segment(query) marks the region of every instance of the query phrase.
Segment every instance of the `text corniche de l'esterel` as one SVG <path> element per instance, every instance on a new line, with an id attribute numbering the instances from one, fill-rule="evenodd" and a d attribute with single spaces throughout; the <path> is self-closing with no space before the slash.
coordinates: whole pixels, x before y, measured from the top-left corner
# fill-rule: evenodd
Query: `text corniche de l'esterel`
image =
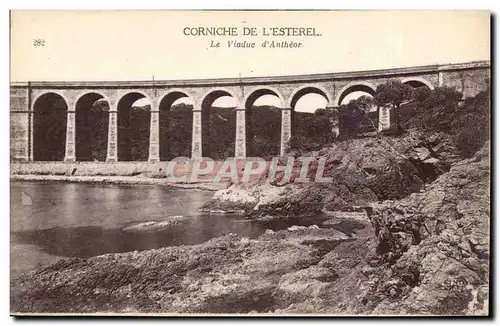
<path id="1" fill-rule="evenodd" d="M 315 28 L 311 27 L 264 27 L 260 28 L 252 27 L 243 27 L 239 28 L 237 27 L 188 27 L 183 28 L 183 34 L 187 36 L 291 36 L 300 37 L 321 36 L 321 34 L 317 32 Z"/>

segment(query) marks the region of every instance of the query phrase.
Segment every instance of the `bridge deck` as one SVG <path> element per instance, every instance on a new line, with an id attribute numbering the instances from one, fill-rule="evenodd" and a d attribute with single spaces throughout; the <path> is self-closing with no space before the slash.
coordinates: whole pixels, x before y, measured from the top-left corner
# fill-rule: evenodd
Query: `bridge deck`
<path id="1" fill-rule="evenodd" d="M 142 87 L 165 86 L 200 86 L 245 84 L 250 85 L 256 84 L 298 82 L 317 82 L 329 80 L 335 80 L 391 76 L 409 75 L 430 72 L 464 70 L 490 67 L 490 61 L 477 61 L 473 62 L 454 64 L 442 64 L 395 68 L 375 70 L 314 74 L 310 74 L 279 76 L 247 77 L 237 78 L 188 79 L 186 80 L 166 80 L 118 81 L 30 81 L 30 87 L 68 87 L 72 88 L 79 87 L 104 87 L 108 88 L 121 87 Z M 11 87 L 26 87 L 29 82 L 11 82 Z"/>

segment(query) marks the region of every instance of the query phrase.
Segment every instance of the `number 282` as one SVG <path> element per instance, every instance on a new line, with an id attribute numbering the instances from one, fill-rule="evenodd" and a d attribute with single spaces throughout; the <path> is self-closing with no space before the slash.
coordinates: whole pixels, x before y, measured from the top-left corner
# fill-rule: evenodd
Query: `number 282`
<path id="1" fill-rule="evenodd" d="M 41 46 L 45 46 L 45 40 L 43 39 L 33 39 L 33 46 L 39 47 Z"/>

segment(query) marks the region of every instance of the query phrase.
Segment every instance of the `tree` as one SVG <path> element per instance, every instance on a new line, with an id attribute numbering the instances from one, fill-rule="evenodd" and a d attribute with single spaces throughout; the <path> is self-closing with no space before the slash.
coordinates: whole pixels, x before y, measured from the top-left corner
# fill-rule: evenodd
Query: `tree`
<path id="1" fill-rule="evenodd" d="M 456 109 L 462 97 L 461 93 L 450 87 L 438 87 L 431 91 L 427 88 L 419 89 L 415 97 L 415 99 L 421 108 L 439 108 L 443 110 L 452 110 L 452 111 Z"/>
<path id="2" fill-rule="evenodd" d="M 392 80 L 378 86 L 377 86 L 374 98 L 375 103 L 379 106 L 391 106 L 394 111 L 395 125 L 398 131 L 402 130 L 400 123 L 400 109 L 401 105 L 410 101 L 414 99 L 414 91 L 412 87 L 397 80 Z"/>
<path id="3" fill-rule="evenodd" d="M 466 99 L 465 105 L 458 110 L 456 116 L 451 123 L 451 129 L 455 135 L 455 144 L 463 157 L 472 157 L 483 145 L 490 137 L 491 108 L 490 97 L 490 88 L 477 94 L 472 98 Z"/>
<path id="4" fill-rule="evenodd" d="M 318 108 L 320 109 L 318 109 L 313 113 L 317 116 L 324 116 L 328 113 L 326 113 L 326 109 Z"/>
<path id="5" fill-rule="evenodd" d="M 374 104 L 374 100 L 373 98 L 369 96 L 363 95 L 356 99 L 352 100 L 348 103 L 348 107 L 355 108 L 360 110 L 365 114 L 369 113 Z"/>
<path id="6" fill-rule="evenodd" d="M 488 89 L 477 94 L 473 97 L 467 98 L 461 105 L 462 94 L 453 88 L 445 87 L 438 87 L 433 90 L 423 90 L 416 92 L 415 97 L 416 112 L 413 117 L 409 120 L 409 125 L 430 132 L 443 132 L 453 136 L 455 145 L 463 157 L 471 157 L 483 146 L 484 142 L 490 138 L 490 90 Z"/>
<path id="7" fill-rule="evenodd" d="M 416 114 L 411 123 L 416 127 L 423 128 L 429 130 L 443 131 L 449 133 L 452 127 L 451 125 L 456 116 L 461 114 L 457 111 L 459 108 L 459 103 L 462 98 L 462 94 L 453 88 L 447 87 L 438 87 L 431 91 L 427 88 L 420 89 L 415 93 Z"/>
<path id="8" fill-rule="evenodd" d="M 374 105 L 374 101 L 372 97 L 365 95 L 350 101 L 347 105 L 343 105 L 338 108 L 340 125 L 342 129 L 340 133 L 346 135 L 354 135 L 364 131 L 377 131 L 376 125 L 370 115 L 371 110 Z"/>

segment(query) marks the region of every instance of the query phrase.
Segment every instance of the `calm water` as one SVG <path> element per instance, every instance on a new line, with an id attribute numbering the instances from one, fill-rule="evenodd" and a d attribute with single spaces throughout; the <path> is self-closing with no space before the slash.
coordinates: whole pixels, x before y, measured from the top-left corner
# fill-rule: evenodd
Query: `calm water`
<path id="1" fill-rule="evenodd" d="M 271 224 L 245 220 L 243 216 L 199 214 L 196 210 L 213 196 L 211 191 L 172 189 L 159 186 L 139 185 L 99 185 L 72 183 L 59 183 L 11 182 L 11 273 L 15 275 L 48 265 L 62 258 L 73 257 L 85 258 L 106 253 L 150 249 L 183 244 L 197 244 L 228 233 L 234 233 L 253 238 L 259 236 L 268 228 L 276 230 L 287 227 L 283 222 Z M 141 230 L 133 232 L 123 230 L 123 228 L 140 223 L 154 221 L 162 221 L 169 216 L 184 216 L 183 221 L 154 232 Z"/>

